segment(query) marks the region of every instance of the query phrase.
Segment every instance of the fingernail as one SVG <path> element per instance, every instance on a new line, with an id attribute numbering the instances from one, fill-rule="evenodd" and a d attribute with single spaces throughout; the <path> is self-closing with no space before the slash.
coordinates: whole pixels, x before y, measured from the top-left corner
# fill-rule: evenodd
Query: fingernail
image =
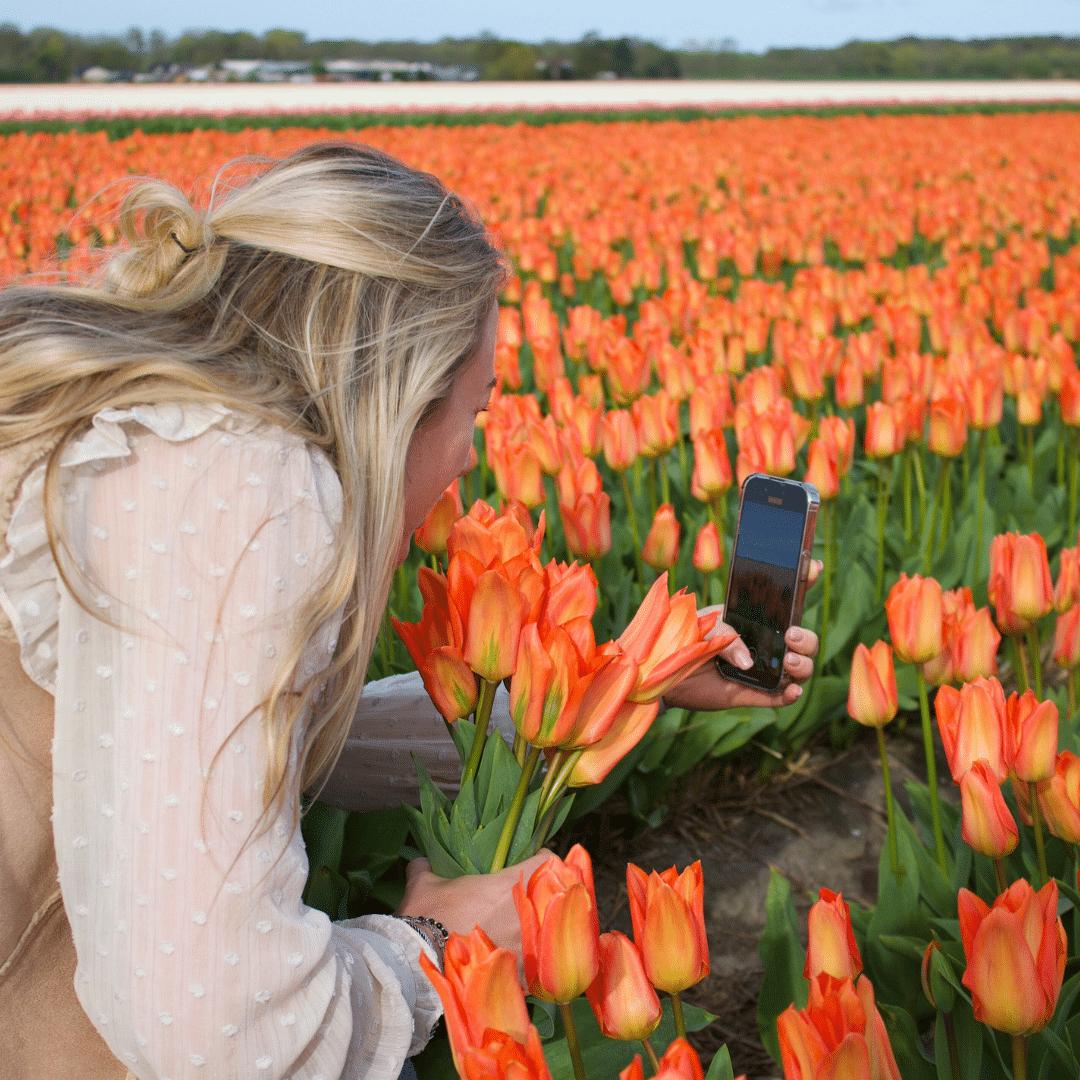
<path id="1" fill-rule="evenodd" d="M 740 643 L 734 647 L 732 655 L 732 662 L 739 668 L 745 670 L 750 668 L 754 665 L 747 647 Z"/>
<path id="2" fill-rule="evenodd" d="M 803 634 L 801 630 L 797 628 L 792 628 L 789 633 L 789 640 L 794 644 L 800 643 L 803 639 Z"/>
<path id="3" fill-rule="evenodd" d="M 802 686 L 795 686 L 795 692 L 794 697 L 797 701 L 797 699 L 802 696 L 803 690 Z"/>

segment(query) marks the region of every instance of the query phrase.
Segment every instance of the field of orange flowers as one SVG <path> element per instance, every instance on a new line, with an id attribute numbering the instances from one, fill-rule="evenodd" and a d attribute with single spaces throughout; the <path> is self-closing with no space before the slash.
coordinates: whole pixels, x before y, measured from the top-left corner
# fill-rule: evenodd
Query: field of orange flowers
<path id="1" fill-rule="evenodd" d="M 615 639 L 635 613 L 667 604 L 664 581 L 695 590 L 700 604 L 721 602 L 740 480 L 755 470 L 812 481 L 823 498 L 817 553 L 826 566 L 803 619 L 822 636 L 818 672 L 798 703 L 785 709 L 656 712 L 657 686 L 627 699 L 650 706 L 649 721 L 585 756 L 598 762 L 575 813 L 622 789 L 634 813 L 653 821 L 674 782 L 706 757 L 789 753 L 809 742 L 851 738 L 851 720 L 876 730 L 886 782 L 889 831 L 875 907 L 850 906 L 826 889 L 812 910 L 805 964 L 787 885 L 776 876 L 768 896 L 761 1037 L 790 1080 L 1076 1076 L 1080 1034 L 1080 895 L 1076 870 L 1080 825 L 1076 671 L 1080 664 L 1080 366 L 1080 113 L 866 116 L 366 129 L 362 138 L 438 175 L 473 202 L 510 257 L 514 274 L 503 296 L 495 394 L 477 436 L 477 465 L 432 513 L 398 579 L 391 608 L 371 674 L 419 669 L 448 721 L 482 718 L 485 687 L 511 677 L 527 652 L 519 624 L 508 668 L 483 673 L 452 640 L 453 666 L 428 665 L 422 644 L 436 584 L 455 557 L 452 529 L 501 528 L 491 507 L 507 502 L 526 563 L 538 553 L 580 565 L 547 573 L 546 590 L 571 572 L 595 592 L 594 630 Z M 466 1021 L 473 969 L 491 958 L 484 941 L 459 939 L 439 992 L 464 1019 L 449 1032 L 461 1075 L 583 1076 L 643 1075 L 629 1057 L 661 1020 L 653 986 L 678 996 L 708 972 L 708 948 L 698 933 L 702 883 L 671 871 L 655 882 L 631 868 L 635 939 L 592 934 L 590 979 L 576 969 L 552 992 L 530 971 L 528 989 L 546 1002 L 495 1037 Z M 283 129 L 165 135 L 17 134 L 0 138 L 0 280 L 31 272 L 79 278 L 116 237 L 111 216 L 130 174 L 164 175 L 205 203 L 216 168 L 241 154 L 277 156 L 330 132 Z M 899 712 L 922 724 L 928 783 L 907 786 L 911 820 L 891 798 L 885 728 Z M 373 875 L 344 876 L 341 846 L 321 844 L 312 868 L 326 871 L 307 899 L 335 914 L 357 914 Z M 656 896 L 690 965 L 673 977 L 649 950 L 646 909 Z M 591 869 L 583 852 L 534 888 L 570 891 L 595 912 Z M 604 993 L 621 964 L 641 989 L 634 1016 L 616 1016 Z M 559 1038 L 552 1004 L 600 1030 L 581 1061 L 569 1029 Z M 520 735 L 524 745 L 553 749 L 570 785 L 586 748 Z M 701 1077 L 701 1068 L 676 1040 L 655 1075 Z M 611 1032 L 632 1044 L 614 1066 L 596 1047 Z M 937 760 L 947 761 L 958 797 L 939 794 Z M 554 814 L 553 784 L 532 794 Z M 708 1076 L 733 1075 L 725 1052 Z M 531 650 L 549 648 L 534 622 Z M 496 558 L 476 571 L 507 575 Z M 428 609 L 415 585 L 423 569 Z"/>

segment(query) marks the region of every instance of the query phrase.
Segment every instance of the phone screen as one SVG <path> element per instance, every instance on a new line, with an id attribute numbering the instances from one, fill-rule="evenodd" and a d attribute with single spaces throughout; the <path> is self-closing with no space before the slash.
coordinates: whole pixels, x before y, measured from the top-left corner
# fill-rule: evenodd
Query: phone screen
<path id="1" fill-rule="evenodd" d="M 739 633 L 750 652 L 755 666 L 741 674 L 766 687 L 775 688 L 780 681 L 785 650 L 784 637 L 791 614 L 797 585 L 805 522 L 805 511 L 753 501 L 748 497 L 743 501 L 730 581 L 730 592 L 726 602 L 725 620 Z"/>

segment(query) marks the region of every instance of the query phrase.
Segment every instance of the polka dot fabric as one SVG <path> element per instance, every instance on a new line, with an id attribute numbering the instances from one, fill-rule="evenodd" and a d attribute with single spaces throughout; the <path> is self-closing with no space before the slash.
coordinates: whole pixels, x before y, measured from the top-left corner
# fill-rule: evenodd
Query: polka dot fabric
<path id="1" fill-rule="evenodd" d="M 391 1080 L 427 1040 L 441 1008 L 417 963 L 422 939 L 400 921 L 378 915 L 336 923 L 300 901 L 309 866 L 302 840 L 284 813 L 260 839 L 247 843 L 260 813 L 268 751 L 258 708 L 288 643 L 297 608 L 318 586 L 334 555 L 334 527 L 340 518 L 341 486 L 326 456 L 283 429 L 218 407 L 163 405 L 99 413 L 91 430 L 68 446 L 61 463 L 63 526 L 88 612 L 74 600 L 51 561 L 41 510 L 43 466 L 25 478 L 7 535 L 8 553 L 0 564 L 0 601 L 18 636 L 24 669 L 55 696 L 53 832 L 63 899 L 78 957 L 74 989 L 84 1010 L 119 1060 L 139 1078 L 361 1078 Z M 339 620 L 330 620 L 306 647 L 299 681 L 319 677 L 333 652 Z M 298 742 L 290 752 L 290 803 L 299 799 Z"/>

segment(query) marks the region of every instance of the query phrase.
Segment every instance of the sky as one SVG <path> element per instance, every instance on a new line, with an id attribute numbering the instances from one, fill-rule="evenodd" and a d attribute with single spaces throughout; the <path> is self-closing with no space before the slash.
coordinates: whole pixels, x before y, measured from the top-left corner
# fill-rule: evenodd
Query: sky
<path id="1" fill-rule="evenodd" d="M 615 0 L 542 0 L 529 4 L 492 0 L 401 0 L 397 2 L 340 4 L 340 0 L 235 0 L 185 0 L 181 3 L 157 6 L 134 0 L 112 0 L 108 5 L 76 0 L 51 0 L 44 8 L 38 0 L 6 0 L 0 18 L 26 29 L 46 23 L 67 31 L 118 33 L 135 24 L 147 30 L 158 27 L 171 36 L 191 28 L 244 29 L 260 32 L 276 26 L 302 31 L 311 38 L 410 39 L 429 41 L 445 35 L 470 36 L 486 30 L 501 36 L 533 41 L 549 38 L 572 40 L 593 29 L 603 36 L 631 35 L 649 38 L 669 46 L 734 39 L 741 50 L 756 51 L 784 45 L 832 46 L 854 38 L 886 40 L 910 34 L 961 38 L 1053 33 L 1080 36 L 1080 0 L 750 0 L 664 0 L 647 4 Z"/>

